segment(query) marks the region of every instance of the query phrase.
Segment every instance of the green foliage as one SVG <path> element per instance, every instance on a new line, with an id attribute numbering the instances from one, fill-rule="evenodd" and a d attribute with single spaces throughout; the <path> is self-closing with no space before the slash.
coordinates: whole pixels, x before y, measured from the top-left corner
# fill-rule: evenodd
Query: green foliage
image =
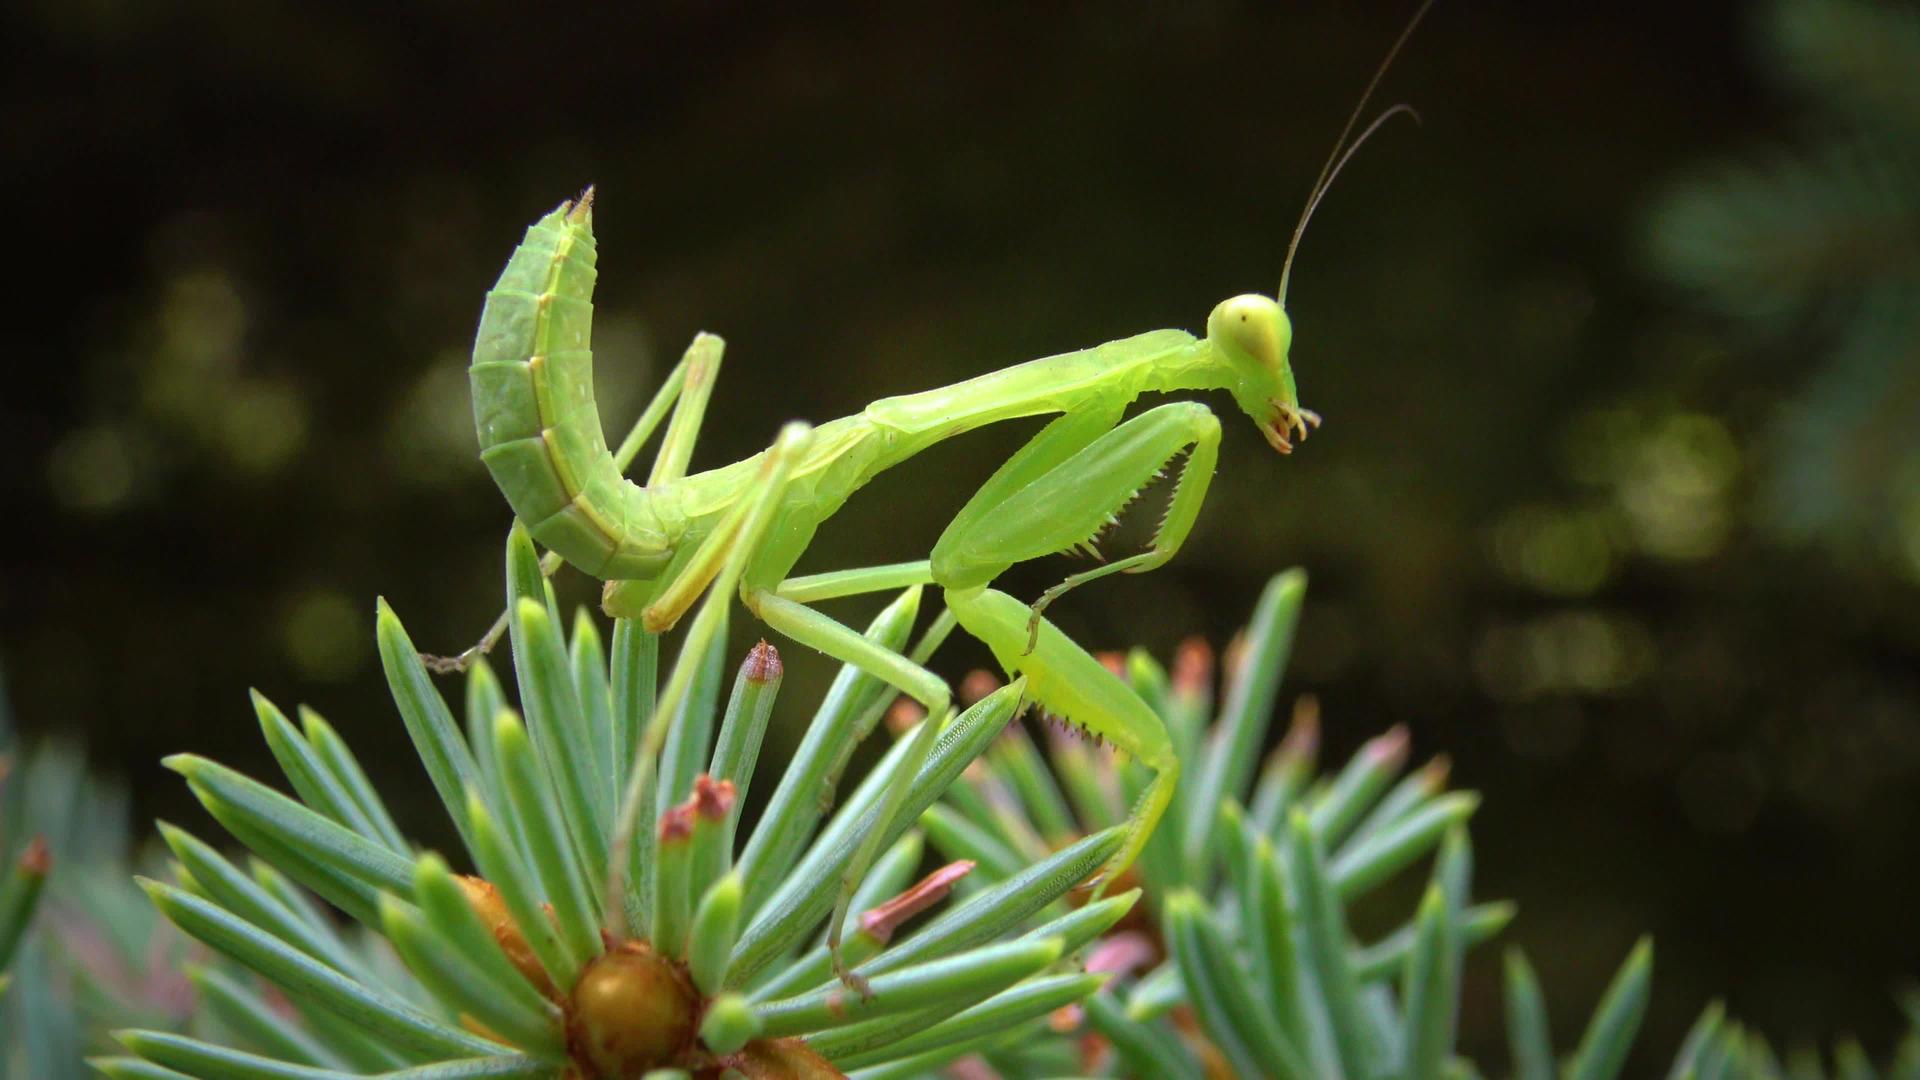
<path id="1" fill-rule="evenodd" d="M 9 711 L 6 703 L 4 682 L 0 680 L 0 994 L 7 988 L 7 971 L 35 913 L 50 866 L 44 837 L 29 837 L 25 809 L 25 785 L 12 779 L 16 767 Z"/>
<path id="2" fill-rule="evenodd" d="M 1207 652 L 1189 643 L 1168 674 L 1142 651 L 1116 661 L 1167 722 L 1192 778 L 1136 871 L 1140 886 L 1079 903 L 1074 893 L 1120 844 L 1126 805 L 1153 779 L 1147 770 L 1060 731 L 1048 763 L 1017 723 L 1019 685 L 988 689 L 946 730 L 854 903 L 845 948 L 872 996 L 851 993 L 835 979 L 819 925 L 862 827 L 911 740 L 903 738 L 832 816 L 817 796 L 843 766 L 848 741 L 875 728 L 893 693 L 853 669 L 842 669 L 758 824 L 739 845 L 733 831 L 781 680 L 777 653 L 762 643 L 741 666 L 723 704 L 715 677 L 694 693 L 678 750 L 692 764 L 662 771 L 661 822 L 644 867 L 609 920 L 573 813 L 611 812 L 619 757 L 645 715 L 659 643 L 626 623 L 604 649 L 594 620 L 581 616 L 563 641 L 548 600 L 523 599 L 514 622 L 518 655 L 547 650 L 518 688 L 536 720 L 523 722 L 484 663 L 467 675 L 464 725 L 439 696 L 391 610 L 381 606 L 378 629 L 397 704 L 487 883 L 410 847 L 335 729 L 306 709 L 297 725 L 259 693 L 254 711 L 296 798 L 195 756 L 169 758 L 214 816 L 255 853 L 245 870 L 188 832 L 162 823 L 175 883 L 141 879 L 164 918 L 211 951 L 187 966 L 192 1016 L 139 996 L 184 955 L 147 906 L 127 903 L 124 795 L 56 745 L 36 749 L 5 794 L 6 821 L 42 826 L 63 858 L 47 892 L 66 944 L 94 935 L 120 959 L 110 970 L 31 943 L 7 1007 L 0 1075 L 75 1078 L 112 1023 L 128 1055 L 93 1060 L 110 1077 L 541 1077 L 626 1075 L 636 1040 L 686 1076 L 727 1064 L 750 1076 L 924 1077 L 967 1055 L 999 1075 L 1480 1077 L 1455 1044 L 1468 951 L 1508 925 L 1513 905 L 1473 900 L 1472 793 L 1447 791 L 1445 760 L 1407 772 L 1408 737 L 1398 729 L 1371 740 L 1338 769 L 1317 777 L 1318 712 L 1302 701 L 1281 744 L 1256 768 L 1305 594 L 1305 576 L 1293 570 L 1272 580 L 1230 654 L 1217 710 Z M 1570 1050 L 1557 1049 L 1534 969 L 1516 948 L 1504 957 L 1508 1068 L 1520 1080 L 1622 1077 L 1652 991 L 1652 943 L 1644 939 L 1626 959 Z M 1878 1066 L 1855 1041 L 1780 1056 L 1715 1003 L 1702 1014 L 1667 1075 L 1695 1079 L 1920 1076 L 1920 996 L 1907 996 L 1915 1027 Z M 1355 934 L 1355 910 L 1431 855 L 1426 885 L 1398 928 L 1369 941 Z M 870 636 L 906 646 L 919 600 L 910 589 L 875 619 Z M 573 741 L 585 768 L 569 781 L 545 748 Z M 524 572 L 532 551 L 516 531 L 509 566 Z M 929 846 L 950 861 L 912 884 Z M 902 936 L 901 927 L 952 897 L 943 911 Z M 537 572 L 512 576 L 522 593 L 544 586 Z M 713 747 L 704 774 L 685 741 Z M 912 651 L 923 656 L 938 644 L 938 623 Z M 650 928 L 623 941 L 604 924 Z M 561 789 L 571 782 L 585 794 L 571 810 Z"/>
<path id="3" fill-rule="evenodd" d="M 734 835 L 782 674 L 777 653 L 762 642 L 741 665 L 723 704 L 719 653 L 675 658 L 694 682 L 653 772 L 658 825 L 634 837 L 629 875 L 613 876 L 616 802 L 652 708 L 659 642 L 633 624 L 616 624 L 610 649 L 584 614 L 565 636 L 529 541 L 517 527 L 507 544 L 510 622 L 520 713 L 483 662 L 466 675 L 464 724 L 437 690 L 394 612 L 380 604 L 377 637 L 397 709 L 480 877 L 460 876 L 443 857 L 410 846 L 342 739 L 322 718 L 304 709 L 298 726 L 259 693 L 253 705 L 292 796 L 193 754 L 168 758 L 208 811 L 256 857 L 248 873 L 182 828 L 162 826 L 176 861 L 172 882 L 141 880 L 166 919 L 247 975 L 201 974 L 202 1011 L 223 1013 L 223 1035 L 131 1029 L 117 1036 L 134 1055 L 97 1061 L 108 1075 L 295 1076 L 609 1076 L 730 1065 L 756 1075 L 837 1075 L 833 1066 L 916 1070 L 1026 1034 L 1050 1011 L 1085 996 L 1105 981 L 1060 967 L 1128 911 L 1132 895 L 1066 913 L 1059 900 L 1118 847 L 1120 830 L 1105 830 L 970 895 L 895 942 L 900 925 L 943 902 L 963 868 L 946 868 L 913 886 L 923 842 L 912 823 L 1019 711 L 1019 683 L 987 696 L 947 723 L 925 762 L 910 761 L 906 738 L 828 815 L 845 755 L 875 726 L 893 693 L 856 669 L 843 668 L 755 827 L 738 845 Z M 871 993 L 853 993 L 835 977 L 820 937 L 845 868 L 867 828 L 879 828 L 888 852 L 861 883 L 847 930 L 847 958 Z M 917 588 L 902 594 L 869 626 L 868 637 L 896 650 L 907 645 L 920 601 Z M 888 821 L 873 820 L 886 782 L 909 767 L 918 771 L 907 805 Z M 263 1010 L 253 977 L 273 987 L 287 1007 Z M 348 931 L 303 888 L 349 919 Z M 1036 928 L 1027 920 L 1042 910 L 1060 914 Z M 915 651 L 937 644 L 940 622 Z"/>
<path id="4" fill-rule="evenodd" d="M 1447 792 L 1444 759 L 1402 776 L 1409 746 L 1401 730 L 1375 738 L 1330 775 L 1314 776 L 1319 720 L 1310 700 L 1296 707 L 1292 728 L 1255 775 L 1252 750 L 1262 745 L 1304 595 L 1305 577 L 1296 569 L 1272 579 L 1230 655 L 1221 707 L 1213 709 L 1209 655 L 1196 643 L 1183 647 L 1171 675 L 1137 650 L 1123 661 L 1128 675 L 1169 725 L 1190 777 L 1167 828 L 1184 828 L 1185 847 L 1157 836 L 1139 870 L 1154 921 L 1126 923 L 1089 960 L 1089 970 L 1117 975 L 1111 988 L 1086 999 L 1080 1041 L 1054 1040 L 988 1059 L 1005 1076 L 1057 1075 L 1061 1056 L 1101 1075 L 1173 1077 L 1479 1077 L 1484 1072 L 1455 1047 L 1467 952 L 1501 931 L 1516 913 L 1511 903 L 1474 903 L 1468 821 L 1479 802 L 1472 793 Z M 988 768 L 971 774 L 923 818 L 930 841 L 950 856 L 978 860 L 970 887 L 1071 840 L 1082 827 L 1118 820 L 1126 799 L 1149 779 L 1130 763 L 1064 734 L 1053 743 L 1051 771 L 1026 735 L 1013 726 L 986 759 Z M 1505 956 L 1505 1008 L 1510 1074 L 1520 1080 L 1596 1080 L 1624 1076 L 1652 992 L 1653 942 L 1644 938 L 1627 956 L 1570 1050 L 1556 1049 L 1542 992 L 1528 959 L 1516 948 Z M 1920 994 L 1905 999 L 1916 1027 L 1881 1071 L 1850 1041 L 1835 1049 L 1833 1074 L 1809 1051 L 1796 1052 L 1781 1066 L 1763 1039 L 1709 1008 L 1678 1051 L 1669 1075 L 1675 1078 L 1913 1076 L 1920 1067 Z M 1369 943 L 1356 939 L 1353 908 L 1433 853 L 1421 899 L 1397 929 Z"/>
<path id="5" fill-rule="evenodd" d="M 1468 949 L 1498 932 L 1514 914 L 1510 904 L 1473 902 L 1472 859 L 1465 824 L 1479 804 L 1473 793 L 1446 792 L 1443 760 L 1406 775 L 1408 734 L 1398 729 L 1370 741 L 1333 775 L 1315 779 L 1319 715 L 1310 700 L 1295 709 L 1292 729 L 1257 769 L 1305 594 L 1306 575 L 1294 569 L 1272 579 L 1230 655 L 1225 689 L 1214 709 L 1210 658 L 1197 643 L 1184 647 L 1170 675 L 1142 651 L 1125 658 L 1125 673 L 1166 722 L 1189 779 L 1140 864 L 1140 879 L 1159 924 L 1130 927 L 1109 945 L 1094 966 L 1123 973 L 1114 990 L 1088 1001 L 1085 1021 L 1109 1049 L 1096 1061 L 1125 1075 L 1201 1076 L 1221 1066 L 1239 1076 L 1435 1076 L 1452 1067 L 1462 961 Z M 929 839 L 952 857 L 976 857 L 983 867 L 1011 866 L 1059 844 L 1083 827 L 1106 827 L 1150 778 L 1137 766 L 1062 733 L 1053 743 L 1051 773 L 1024 734 L 1012 728 L 988 758 L 990 769 L 956 787 L 927 820 Z M 1437 850 L 1425 896 L 1400 928 L 1368 944 L 1354 939 L 1349 909 Z M 1623 1023 L 1582 1054 L 1596 1061 L 1631 1042 L 1632 1025 Z M 1170 1022 L 1189 1013 L 1198 1027 Z"/>
<path id="6" fill-rule="evenodd" d="M 1851 1080 L 1882 1077 L 1892 1080 L 1915 1080 L 1920 1077 L 1920 992 L 1907 990 L 1900 1000 L 1909 1026 L 1892 1053 L 1877 1065 L 1858 1041 L 1850 1037 L 1840 1040 L 1827 1055 L 1810 1046 L 1791 1047 L 1783 1057 L 1775 1052 L 1766 1037 L 1731 1018 L 1719 1002 L 1712 1003 L 1703 1011 L 1681 1046 L 1668 1076 L 1688 1080 Z"/>
<path id="7" fill-rule="evenodd" d="M 1804 379 L 1800 397 L 1775 425 L 1770 500 L 1774 521 L 1793 535 L 1819 538 L 1843 547 L 1868 543 L 1920 575 L 1920 499 L 1913 495 L 1920 472 L 1920 243 L 1920 57 L 1920 12 L 1908 5 L 1845 0 L 1777 0 L 1766 7 L 1760 30 L 1769 73 L 1806 99 L 1809 126 L 1821 133 L 1803 147 L 1710 166 L 1672 190 L 1654 214 L 1652 253 L 1659 272 L 1747 331 L 1744 363 L 1778 361 Z"/>
<path id="8" fill-rule="evenodd" d="M 133 840 L 128 827 L 128 793 L 122 784 L 92 773 L 78 748 L 53 739 L 22 746 L 12 729 L 4 694 L 0 694 L 0 865 L 9 868 L 0 874 L 0 957 L 14 962 L 0 1004 L 0 1079 L 77 1080 L 89 1075 L 83 1055 L 108 1048 L 107 1030 L 130 1021 L 172 1029 L 185 1024 L 193 989 L 177 969 L 183 942 L 165 926 L 130 879 Z"/>

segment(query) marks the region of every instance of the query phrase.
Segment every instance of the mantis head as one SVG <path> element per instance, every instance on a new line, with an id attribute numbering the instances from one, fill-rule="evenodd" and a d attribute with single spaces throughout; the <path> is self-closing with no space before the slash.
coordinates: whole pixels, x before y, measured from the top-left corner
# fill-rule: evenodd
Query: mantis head
<path id="1" fill-rule="evenodd" d="M 1348 140 L 1380 80 L 1434 1 L 1423 0 L 1387 53 L 1353 109 L 1308 196 L 1288 245 L 1276 297 L 1247 293 L 1224 301 L 1214 308 L 1207 323 L 1207 341 L 1230 373 L 1227 383 L 1242 408 L 1277 452 L 1287 454 L 1321 423 L 1319 415 L 1300 407 L 1289 357 L 1292 333 L 1285 306 L 1292 265 L 1308 223 L 1327 190 L 1356 151 L 1389 119 L 1404 113 L 1418 121 L 1418 114 L 1402 103 L 1385 109 L 1352 142 Z"/>
<path id="2" fill-rule="evenodd" d="M 1320 423 L 1319 415 L 1300 407 L 1294 378 L 1290 365 L 1291 323 L 1281 303 L 1263 294 L 1243 294 L 1219 303 L 1212 311 L 1207 321 L 1207 341 L 1232 374 L 1229 388 L 1243 411 L 1251 418 L 1274 450 L 1286 455 Z"/>

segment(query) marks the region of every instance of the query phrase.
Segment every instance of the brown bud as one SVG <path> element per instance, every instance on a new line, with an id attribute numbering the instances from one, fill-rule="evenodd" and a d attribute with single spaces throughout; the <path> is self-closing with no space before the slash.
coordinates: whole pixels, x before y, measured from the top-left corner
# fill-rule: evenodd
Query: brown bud
<path id="1" fill-rule="evenodd" d="M 640 941 L 629 941 L 590 962 L 574 987 L 567 1005 L 569 1049 L 589 1076 L 612 1078 L 640 1077 L 650 1070 L 672 1066 L 682 1059 L 693 1042 L 700 1001 L 687 973 Z"/>

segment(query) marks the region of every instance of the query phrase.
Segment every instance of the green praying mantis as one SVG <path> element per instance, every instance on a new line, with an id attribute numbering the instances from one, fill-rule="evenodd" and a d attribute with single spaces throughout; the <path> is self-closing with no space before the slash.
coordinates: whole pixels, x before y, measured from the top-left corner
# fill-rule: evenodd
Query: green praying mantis
<path id="1" fill-rule="evenodd" d="M 1176 555 L 1194 527 L 1216 465 L 1222 427 L 1206 405 L 1181 399 L 1122 418 L 1141 395 L 1224 389 L 1277 452 L 1287 455 L 1321 420 L 1300 404 L 1289 356 L 1293 330 L 1284 303 L 1294 255 L 1312 212 L 1353 152 L 1403 105 L 1387 109 L 1348 145 L 1368 97 L 1428 7 L 1422 4 L 1373 76 L 1316 181 L 1290 242 L 1277 293 L 1236 295 L 1211 309 L 1203 337 L 1168 328 L 1031 361 L 937 389 L 875 401 L 859 413 L 820 425 L 788 423 L 768 450 L 745 460 L 702 472 L 687 471 L 723 353 L 719 337 L 699 334 L 617 451 L 607 445 L 594 397 L 590 335 L 596 267 L 592 190 L 531 225 L 485 302 L 469 375 L 482 459 L 519 520 L 553 555 L 604 582 L 603 610 L 657 633 L 671 629 L 706 596 L 683 641 L 683 655 L 702 656 L 720 631 L 731 594 L 773 631 L 871 674 L 926 708 L 910 753 L 923 758 L 952 707 L 952 689 L 935 673 L 813 608 L 819 601 L 930 584 L 940 586 L 951 619 L 986 646 L 1038 707 L 1121 750 L 1155 774 L 1133 809 L 1125 841 L 1099 878 L 1103 886 L 1137 858 L 1170 801 L 1180 766 L 1160 719 L 1126 684 L 1042 615 L 1065 592 L 1113 574 L 1150 572 Z M 1000 421 L 1056 415 L 986 481 L 948 524 L 927 559 L 790 577 L 818 528 L 869 480 L 947 439 Z M 1029 605 L 991 587 L 1014 564 L 1092 544 L 1137 494 L 1183 456 L 1165 513 L 1146 550 L 1068 576 Z M 662 690 L 623 801 L 610 888 L 622 888 L 629 837 L 640 824 L 641 793 L 666 720 L 689 691 L 694 665 L 680 664 Z M 881 800 L 843 879 L 828 934 L 837 973 L 851 986 L 863 983 L 840 963 L 839 936 L 847 904 L 905 790 L 897 783 Z M 668 426 L 644 485 L 623 475 L 664 419 Z"/>

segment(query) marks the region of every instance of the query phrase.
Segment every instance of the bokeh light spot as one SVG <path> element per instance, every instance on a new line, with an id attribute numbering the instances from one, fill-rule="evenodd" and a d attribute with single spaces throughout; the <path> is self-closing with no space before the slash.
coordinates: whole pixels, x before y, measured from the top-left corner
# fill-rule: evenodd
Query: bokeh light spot
<path id="1" fill-rule="evenodd" d="M 1639 548 L 1656 557 L 1677 561 L 1701 560 L 1718 552 L 1726 543 L 1733 519 L 1727 499 L 1739 469 L 1739 452 L 1729 431 L 1718 419 L 1700 414 L 1671 414 L 1649 425 L 1634 443 L 1626 467 L 1616 482 L 1616 497 L 1631 525 Z"/>
<path id="2" fill-rule="evenodd" d="M 466 371 L 468 360 L 463 351 L 446 351 L 422 371 L 388 421 L 385 459 L 406 478 L 426 486 L 437 486 L 461 475 L 464 469 L 478 473 L 478 454 Z"/>
<path id="3" fill-rule="evenodd" d="M 47 461 L 48 483 L 57 502 L 71 509 L 93 513 L 110 512 L 125 502 L 134 490 L 136 474 L 133 455 L 126 435 L 120 428 L 104 425 L 74 430 L 59 441 L 49 454 Z"/>
<path id="4" fill-rule="evenodd" d="M 303 675 L 318 681 L 338 681 L 350 677 L 358 670 L 365 656 L 363 641 L 367 620 L 346 595 L 332 588 L 313 588 L 293 596 L 286 606 L 286 615 L 282 622 L 284 646 L 287 657 Z"/>
<path id="5" fill-rule="evenodd" d="M 227 392 L 227 410 L 221 416 L 222 449 L 227 459 L 241 471 L 257 475 L 269 474 L 280 469 L 305 445 L 308 425 L 307 409 L 304 400 L 293 387 L 279 382 L 252 380 L 231 385 Z"/>
<path id="6" fill-rule="evenodd" d="M 1508 578 L 1550 595 L 1573 597 L 1590 595 L 1607 582 L 1618 563 L 1606 516 L 1596 511 L 1530 504 L 1508 512 L 1496 526 L 1491 540 L 1494 565 Z"/>
<path id="7" fill-rule="evenodd" d="M 1656 654 L 1650 633 L 1637 619 L 1585 609 L 1570 609 L 1516 624 L 1500 624 L 1485 630 L 1475 648 L 1475 670 L 1488 693 L 1503 700 L 1518 701 L 1575 694 L 1606 695 L 1618 693 L 1643 681 L 1655 667 Z"/>

